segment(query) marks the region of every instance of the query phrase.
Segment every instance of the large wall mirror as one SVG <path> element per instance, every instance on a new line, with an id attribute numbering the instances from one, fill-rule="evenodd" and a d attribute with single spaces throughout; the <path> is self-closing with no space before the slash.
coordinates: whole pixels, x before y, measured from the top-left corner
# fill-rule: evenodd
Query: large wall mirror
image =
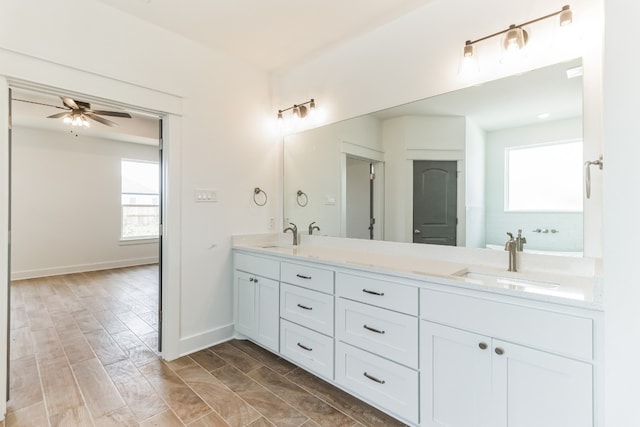
<path id="1" fill-rule="evenodd" d="M 284 160 L 283 198 L 285 223 L 292 222 L 305 232 L 313 222 L 315 234 L 344 237 L 502 249 L 508 232 L 522 231 L 527 240 L 525 250 L 565 255 L 581 255 L 583 248 L 582 131 L 582 68 L 580 58 L 362 116 L 284 137 Z"/>

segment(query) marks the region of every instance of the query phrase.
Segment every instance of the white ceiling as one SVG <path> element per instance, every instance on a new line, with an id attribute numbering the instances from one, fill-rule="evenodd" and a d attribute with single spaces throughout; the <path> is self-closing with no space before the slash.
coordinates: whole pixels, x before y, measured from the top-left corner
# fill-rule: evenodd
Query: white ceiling
<path id="1" fill-rule="evenodd" d="M 103 3 L 212 48 L 225 52 L 269 71 L 283 69 L 305 60 L 318 53 L 391 21 L 433 0 L 326 0 L 318 1 L 294 0 L 98 0 Z"/>

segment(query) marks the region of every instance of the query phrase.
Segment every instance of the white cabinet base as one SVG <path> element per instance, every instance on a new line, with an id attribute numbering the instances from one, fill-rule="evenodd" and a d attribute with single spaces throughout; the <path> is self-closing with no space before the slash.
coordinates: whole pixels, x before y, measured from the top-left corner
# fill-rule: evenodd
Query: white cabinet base
<path id="1" fill-rule="evenodd" d="M 393 414 L 414 424 L 418 424 L 418 410 L 419 404 L 418 391 L 419 385 L 418 372 L 390 361 L 361 350 L 341 342 L 336 342 L 335 378 L 337 383 L 359 396 L 383 408 Z"/>

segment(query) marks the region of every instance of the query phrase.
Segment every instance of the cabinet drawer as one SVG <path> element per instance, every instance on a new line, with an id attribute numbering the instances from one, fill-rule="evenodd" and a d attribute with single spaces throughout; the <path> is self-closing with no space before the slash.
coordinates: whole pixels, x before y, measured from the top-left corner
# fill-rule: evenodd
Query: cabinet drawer
<path id="1" fill-rule="evenodd" d="M 330 336 L 333 336 L 334 324 L 334 302 L 333 296 L 304 288 L 283 283 L 280 289 L 280 316 L 288 320 Z"/>
<path id="2" fill-rule="evenodd" d="M 281 267 L 281 281 L 311 289 L 330 294 L 334 293 L 334 273 L 333 271 L 302 264 L 282 262 Z"/>
<path id="3" fill-rule="evenodd" d="M 414 424 L 418 424 L 418 372 L 385 359 L 379 357 L 341 342 L 336 342 L 336 382 L 355 394 Z"/>
<path id="4" fill-rule="evenodd" d="M 336 302 L 336 338 L 355 346 L 368 350 L 374 353 L 397 362 L 418 369 L 418 318 L 340 298 Z"/>
<path id="5" fill-rule="evenodd" d="M 246 254 L 242 253 L 234 252 L 234 268 L 243 271 L 253 274 L 277 280 L 280 278 L 280 262 L 275 260 Z"/>
<path id="6" fill-rule="evenodd" d="M 336 294 L 338 296 L 393 310 L 408 314 L 414 315 L 418 315 L 418 288 L 411 286 L 363 276 L 354 275 L 343 273 L 336 273 Z"/>
<path id="7" fill-rule="evenodd" d="M 281 318 L 280 325 L 280 353 L 300 365 L 317 374 L 329 379 L 333 379 L 334 362 L 333 345 L 333 339 L 329 337 L 287 321 Z"/>
<path id="8" fill-rule="evenodd" d="M 505 303 L 436 291 L 422 289 L 420 298 L 421 317 L 428 320 L 495 337 L 503 340 L 521 344 L 556 353 L 589 360 L 593 359 L 593 320 L 588 318 Z"/>

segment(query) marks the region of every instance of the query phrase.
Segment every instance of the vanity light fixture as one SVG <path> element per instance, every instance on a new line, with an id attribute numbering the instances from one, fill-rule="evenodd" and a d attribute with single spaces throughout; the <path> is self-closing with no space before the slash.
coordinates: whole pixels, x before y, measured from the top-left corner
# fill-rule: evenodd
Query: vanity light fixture
<path id="1" fill-rule="evenodd" d="M 292 110 L 292 114 L 294 118 L 305 118 L 310 112 L 316 108 L 315 102 L 313 98 L 308 101 L 299 104 L 295 104 L 292 106 L 284 109 L 278 110 L 278 114 L 277 117 L 279 120 L 283 120 L 283 113 L 287 111 Z"/>
<path id="2" fill-rule="evenodd" d="M 522 50 L 526 45 L 529 37 L 528 33 L 523 27 L 555 16 L 559 16 L 559 26 L 565 26 L 571 24 L 573 19 L 572 12 L 569 5 L 565 5 L 560 10 L 518 25 L 512 23 L 508 28 L 475 40 L 466 40 L 463 51 L 463 61 L 469 62 L 469 59 L 473 58 L 474 54 L 474 45 L 479 42 L 498 36 L 505 35 L 502 45 L 506 53 L 509 54 Z"/>

